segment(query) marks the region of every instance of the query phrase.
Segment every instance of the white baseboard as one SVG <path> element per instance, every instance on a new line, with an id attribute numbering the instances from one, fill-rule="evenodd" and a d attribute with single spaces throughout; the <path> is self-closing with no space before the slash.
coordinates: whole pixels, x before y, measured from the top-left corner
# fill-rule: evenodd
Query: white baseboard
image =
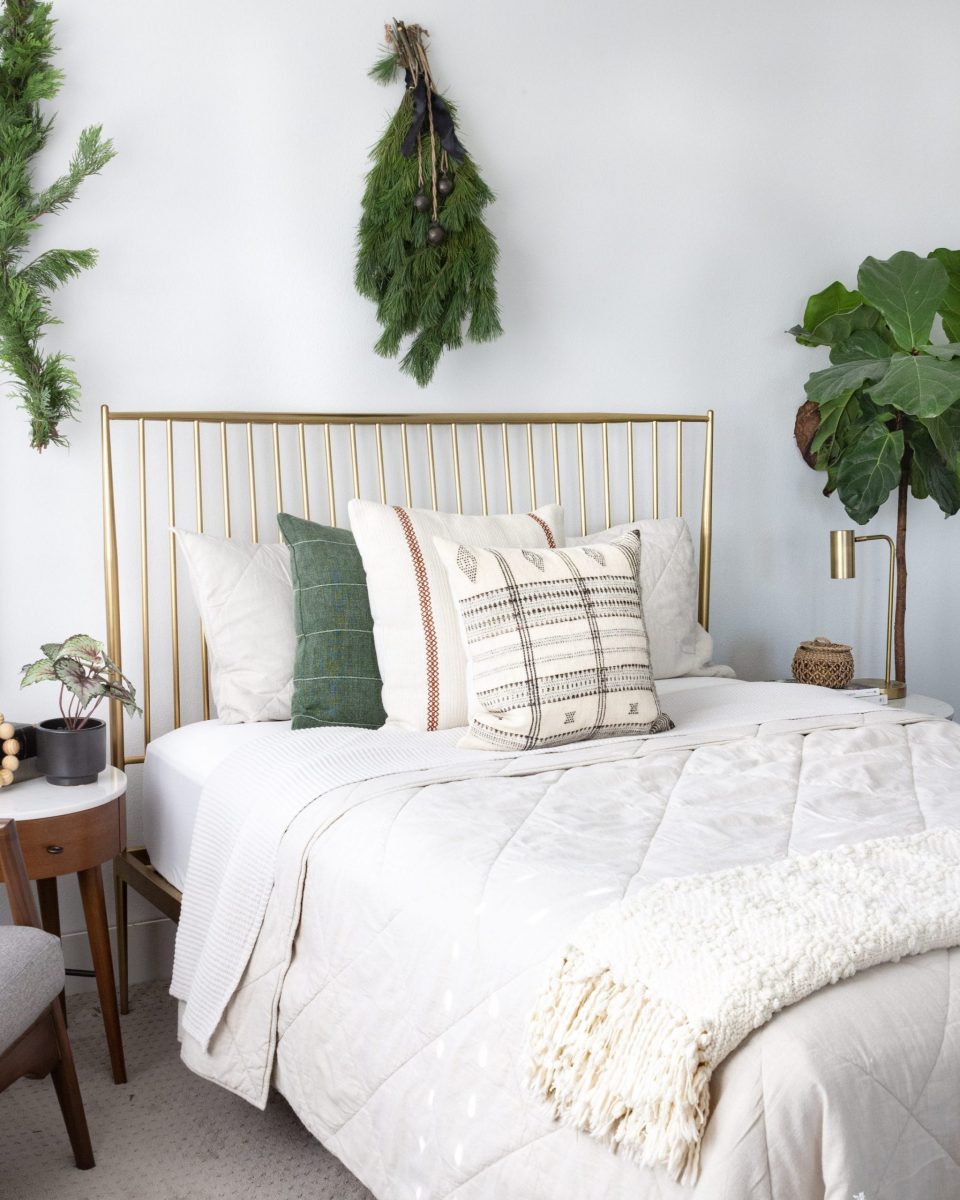
<path id="1" fill-rule="evenodd" d="M 176 925 L 165 917 L 130 923 L 128 930 L 129 966 L 129 980 L 130 984 L 160 979 L 169 979 L 171 975 Z M 85 932 L 66 933 L 61 940 L 67 968 L 92 970 L 88 940 Z M 68 976 L 66 986 L 67 994 L 95 990 L 97 984 L 93 978 Z M 117 970 L 115 927 L 110 926 L 115 974 Z"/>

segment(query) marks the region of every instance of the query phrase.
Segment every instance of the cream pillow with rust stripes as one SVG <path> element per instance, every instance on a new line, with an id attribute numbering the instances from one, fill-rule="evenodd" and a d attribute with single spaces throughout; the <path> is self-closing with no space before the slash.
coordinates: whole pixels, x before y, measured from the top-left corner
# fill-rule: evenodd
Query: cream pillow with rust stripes
<path id="1" fill-rule="evenodd" d="M 458 606 L 469 668 L 469 731 L 458 745 L 469 749 L 525 750 L 588 739 L 664 732 L 674 727 L 670 718 L 661 712 L 652 673 L 640 593 L 640 536 L 633 532 L 611 543 L 554 550 L 480 548 L 437 538 L 436 547 Z"/>
<path id="2" fill-rule="evenodd" d="M 354 499 L 348 505 L 350 523 L 364 566 L 379 670 L 383 682 L 382 701 L 389 727 L 428 731 L 467 725 L 467 695 L 466 664 L 456 608 L 434 541 L 436 537 L 492 546 L 546 549 L 563 544 L 563 510 L 557 505 L 544 506 L 531 513 L 488 516 L 449 514 Z"/>

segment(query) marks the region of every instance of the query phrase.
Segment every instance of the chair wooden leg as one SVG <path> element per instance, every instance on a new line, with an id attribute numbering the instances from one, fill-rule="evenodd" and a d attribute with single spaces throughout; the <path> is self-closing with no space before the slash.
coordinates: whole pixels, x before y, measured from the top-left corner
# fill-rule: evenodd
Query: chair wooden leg
<path id="1" fill-rule="evenodd" d="M 60 939 L 61 933 L 57 881 L 57 877 L 53 876 L 36 880 L 42 928 Z M 68 1019 L 65 994 L 64 990 L 60 996 L 65 1023 Z"/>
<path id="2" fill-rule="evenodd" d="M 117 1084 L 126 1083 L 126 1073 L 106 913 L 101 868 L 97 866 L 79 871 L 78 877 L 106 1035 L 114 1079 Z"/>
<path id="3" fill-rule="evenodd" d="M 128 946 L 128 917 L 127 913 L 128 885 L 119 873 L 115 862 L 113 867 L 118 968 L 119 996 L 120 1014 L 125 1015 L 129 1013 Z"/>
<path id="4" fill-rule="evenodd" d="M 95 1166 L 95 1162 L 76 1072 L 71 1046 L 58 999 L 50 1008 L 60 1054 L 59 1062 L 52 1068 L 51 1075 L 77 1166 L 82 1171 Z"/>

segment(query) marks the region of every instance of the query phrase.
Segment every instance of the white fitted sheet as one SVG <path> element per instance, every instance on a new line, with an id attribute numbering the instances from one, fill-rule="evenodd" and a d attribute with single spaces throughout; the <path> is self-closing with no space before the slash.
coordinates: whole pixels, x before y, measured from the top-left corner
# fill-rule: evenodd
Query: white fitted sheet
<path id="1" fill-rule="evenodd" d="M 183 726 L 151 741 L 147 748 L 144 773 L 143 814 L 144 841 L 153 866 L 178 889 L 183 890 L 194 826 L 204 784 L 216 768 L 233 752 L 250 744 L 255 739 L 266 738 L 291 729 L 289 720 L 226 725 L 215 719 Z M 707 677 L 680 677 L 656 682 L 661 698 L 688 688 L 723 684 L 727 680 Z M 265 771 L 269 771 L 269 757 L 265 757 Z"/>
<path id="2" fill-rule="evenodd" d="M 143 815 L 144 840 L 152 865 L 174 886 L 183 891 L 195 821 L 203 787 L 210 775 L 230 754 L 258 739 L 267 739 L 290 729 L 290 721 L 223 724 L 217 719 L 182 726 L 151 741 L 147 747 L 144 772 Z M 269 771 L 269 754 L 265 752 L 265 771 Z"/>

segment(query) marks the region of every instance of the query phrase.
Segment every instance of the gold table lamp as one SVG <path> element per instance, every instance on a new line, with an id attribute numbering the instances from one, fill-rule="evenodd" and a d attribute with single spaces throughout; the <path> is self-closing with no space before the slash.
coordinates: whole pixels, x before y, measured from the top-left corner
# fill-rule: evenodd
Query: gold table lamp
<path id="1" fill-rule="evenodd" d="M 897 699 L 906 695 L 906 686 L 904 682 L 891 679 L 891 669 L 894 621 L 895 551 L 894 541 L 886 534 L 856 536 L 854 529 L 831 530 L 830 545 L 831 578 L 836 579 L 851 579 L 855 577 L 855 543 L 884 541 L 888 544 L 889 557 L 888 608 L 885 675 L 883 679 L 855 679 L 851 686 L 866 687 L 878 687 L 889 699 Z"/>

